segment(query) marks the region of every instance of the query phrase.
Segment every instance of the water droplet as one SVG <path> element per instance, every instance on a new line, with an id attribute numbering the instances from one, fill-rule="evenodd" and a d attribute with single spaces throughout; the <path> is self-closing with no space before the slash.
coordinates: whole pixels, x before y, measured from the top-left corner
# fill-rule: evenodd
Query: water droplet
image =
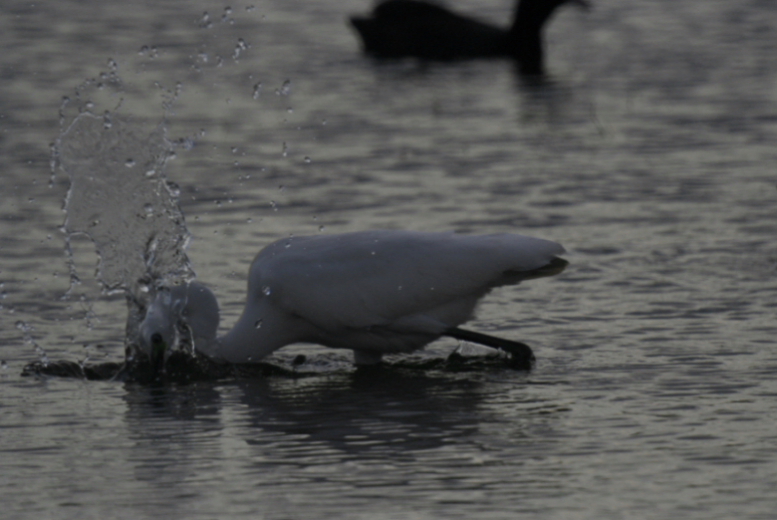
<path id="1" fill-rule="evenodd" d="M 153 216 L 154 212 L 154 208 L 152 204 L 151 203 L 147 203 L 144 205 L 144 209 L 146 216 Z"/>
<path id="2" fill-rule="evenodd" d="M 209 13 L 206 10 L 201 17 L 199 26 L 202 28 L 211 28 L 212 24 Z"/>
<path id="3" fill-rule="evenodd" d="M 286 142 L 284 140 L 282 147 L 282 157 L 287 157 L 288 153 L 288 147 Z"/>
<path id="4" fill-rule="evenodd" d="M 0 361 L 0 369 L 2 370 L 6 370 L 8 369 L 8 365 L 6 361 L 5 360 L 1 360 L 3 361 Z"/>
<path id="5" fill-rule="evenodd" d="M 323 232 L 325 228 L 325 226 L 323 225 L 319 225 L 318 229 L 319 233 Z"/>
<path id="6" fill-rule="evenodd" d="M 288 79 L 284 81 L 284 82 L 280 88 L 276 90 L 276 94 L 280 96 L 287 96 L 290 94 L 291 88 L 291 81 Z"/>
<path id="7" fill-rule="evenodd" d="M 145 174 L 146 177 L 149 178 L 154 177 L 156 174 L 156 170 L 154 169 L 150 169 L 152 170 L 148 170 Z"/>
<path id="8" fill-rule="evenodd" d="M 258 319 L 254 324 L 254 326 L 256 329 L 260 329 L 262 325 L 263 321 L 262 319 Z"/>
<path id="9" fill-rule="evenodd" d="M 234 21 L 234 20 L 230 18 L 230 16 L 233 12 L 231 7 L 227 6 L 229 7 L 225 7 L 221 20 L 223 24 L 225 22 L 233 25 Z"/>
<path id="10" fill-rule="evenodd" d="M 177 198 L 180 196 L 181 192 L 180 186 L 176 183 L 172 181 L 167 181 L 166 185 L 168 190 L 168 191 L 172 197 Z"/>
<path id="11" fill-rule="evenodd" d="M 265 286 L 263 287 L 262 288 L 262 293 L 267 296 L 269 296 L 271 293 L 272 292 L 270 287 L 269 286 Z"/>
<path id="12" fill-rule="evenodd" d="M 135 166 L 136 165 L 135 161 L 131 158 L 128 158 L 125 162 L 125 166 L 129 168 L 131 168 Z"/>
<path id="13" fill-rule="evenodd" d="M 278 211 L 278 207 L 277 204 L 274 200 L 271 200 L 270 203 L 270 205 L 273 211 Z"/>
<path id="14" fill-rule="evenodd" d="M 233 59 L 237 61 L 241 53 L 249 48 L 250 46 L 246 43 L 244 39 L 240 38 L 238 38 L 238 44 L 237 42 L 233 55 Z"/>
<path id="15" fill-rule="evenodd" d="M 261 96 L 262 84 L 261 82 L 255 84 L 253 88 L 253 92 L 252 96 L 254 100 L 257 100 Z"/>
<path id="16" fill-rule="evenodd" d="M 310 158 L 311 157 L 305 156 L 304 158 L 304 162 L 308 164 L 310 164 L 312 162 Z"/>

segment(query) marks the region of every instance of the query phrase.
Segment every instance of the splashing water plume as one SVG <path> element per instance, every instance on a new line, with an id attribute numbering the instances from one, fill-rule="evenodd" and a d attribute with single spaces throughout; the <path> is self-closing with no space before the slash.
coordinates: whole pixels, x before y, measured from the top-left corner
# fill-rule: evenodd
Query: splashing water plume
<path id="1" fill-rule="evenodd" d="M 164 173 L 165 164 L 172 154 L 173 146 L 165 137 L 164 126 L 159 124 L 150 131 L 142 131 L 139 125 L 113 112 L 100 117 L 86 111 L 75 117 L 54 145 L 56 162 L 69 179 L 70 185 L 65 201 L 66 218 L 62 227 L 71 275 L 70 293 L 80 282 L 71 241 L 73 237 L 85 236 L 93 243 L 97 257 L 96 279 L 105 294 L 124 293 L 128 302 L 127 341 L 133 342 L 137 323 L 150 291 L 158 285 L 179 283 L 193 279 L 194 274 L 185 251 L 190 236 L 177 201 L 178 188 L 166 180 Z"/>
<path id="2" fill-rule="evenodd" d="M 172 152 L 172 145 L 166 140 L 161 125 L 145 135 L 114 113 L 111 126 L 104 125 L 104 118 L 85 113 L 78 116 L 60 138 L 56 145 L 60 166 L 70 179 L 70 187 L 65 204 L 66 217 L 63 227 L 68 242 L 73 235 L 85 235 L 94 243 L 98 257 L 97 278 L 107 293 L 126 291 L 136 294 L 150 282 L 163 280 L 172 283 L 190 279 L 193 273 L 185 251 L 189 236 L 176 196 L 178 190 L 167 182 L 163 172 L 166 161 Z"/>

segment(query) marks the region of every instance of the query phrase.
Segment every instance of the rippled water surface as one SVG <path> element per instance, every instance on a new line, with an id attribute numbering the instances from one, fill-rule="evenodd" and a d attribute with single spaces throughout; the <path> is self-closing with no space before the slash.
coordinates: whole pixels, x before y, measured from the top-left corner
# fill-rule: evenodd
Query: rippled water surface
<path id="1" fill-rule="evenodd" d="M 777 193 L 777 3 L 770 0 L 596 1 L 590 12 L 564 8 L 547 29 L 549 81 L 541 84 L 520 79 L 505 61 L 423 66 L 410 62 L 376 64 L 362 56 L 344 18 L 368 8 L 368 2 L 268 1 L 225 4 L 199 1 L 139 2 L 8 2 L 0 8 L 0 164 L 3 181 L 0 202 L 0 495 L 4 518 L 519 518 L 767 519 L 777 507 L 777 354 L 775 348 Z M 238 377 L 216 382 L 160 386 L 59 377 L 21 377 L 24 365 L 37 360 L 101 363 L 122 361 L 127 310 L 121 295 L 101 295 L 93 274 L 97 259 L 87 239 L 72 242 L 81 284 L 71 288 L 62 232 L 67 176 L 50 174 L 50 145 L 87 100 L 96 114 L 109 110 L 164 129 L 178 147 L 165 172 L 181 189 L 180 203 L 192 238 L 188 252 L 198 278 L 212 286 L 222 302 L 225 323 L 238 318 L 248 264 L 261 246 L 284 236 L 382 228 L 449 230 L 471 233 L 514 231 L 560 241 L 571 264 L 563 275 L 497 291 L 485 301 L 470 328 L 530 342 L 539 360 L 528 374 L 485 361 L 456 368 L 440 363 L 458 344 L 442 340 L 410 359 L 394 359 L 377 372 L 351 369 L 349 354 L 299 344 L 270 359 L 286 367 L 298 352 L 308 357 L 295 376 Z M 509 5 L 487 0 L 460 0 L 455 7 L 498 22 L 509 16 Z M 484 357 L 486 352 L 464 345 L 463 354 Z"/>

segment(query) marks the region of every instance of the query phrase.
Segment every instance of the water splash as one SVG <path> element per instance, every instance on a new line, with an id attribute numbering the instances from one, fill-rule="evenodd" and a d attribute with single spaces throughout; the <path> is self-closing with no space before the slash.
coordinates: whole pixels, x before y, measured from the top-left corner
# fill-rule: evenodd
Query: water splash
<path id="1" fill-rule="evenodd" d="M 89 238 L 94 244 L 98 259 L 95 276 L 105 293 L 123 292 L 135 298 L 148 291 L 150 284 L 179 282 L 193 278 L 193 272 L 185 251 L 189 238 L 183 215 L 177 203 L 178 188 L 164 177 L 164 165 L 173 152 L 173 146 L 165 137 L 164 126 L 159 125 L 147 132 L 115 113 L 110 114 L 111 125 L 104 125 L 105 117 L 86 112 L 77 116 L 55 143 L 56 162 L 71 182 L 65 202 L 66 217 L 63 226 L 71 276 L 71 289 L 79 280 L 70 244 L 72 237 L 81 235 Z"/>
<path id="2" fill-rule="evenodd" d="M 16 328 L 22 332 L 23 339 L 24 343 L 32 346 L 37 356 L 41 366 L 46 367 L 49 365 L 49 359 L 45 350 L 36 342 L 32 336 L 32 326 L 24 321 L 20 320 L 15 323 Z"/>

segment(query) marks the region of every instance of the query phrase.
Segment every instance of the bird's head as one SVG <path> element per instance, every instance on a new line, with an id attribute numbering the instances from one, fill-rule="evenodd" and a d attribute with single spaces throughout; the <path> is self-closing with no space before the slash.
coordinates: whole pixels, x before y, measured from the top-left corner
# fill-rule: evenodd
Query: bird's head
<path id="1" fill-rule="evenodd" d="M 216 299 L 212 292 L 200 283 L 193 282 L 168 288 L 164 287 L 159 289 L 150 303 L 140 324 L 138 342 L 136 353 L 140 361 L 149 363 L 154 378 L 160 377 L 164 372 L 166 364 L 172 353 L 183 350 L 193 355 L 198 346 L 202 348 L 215 340 L 219 322 L 219 311 Z"/>

